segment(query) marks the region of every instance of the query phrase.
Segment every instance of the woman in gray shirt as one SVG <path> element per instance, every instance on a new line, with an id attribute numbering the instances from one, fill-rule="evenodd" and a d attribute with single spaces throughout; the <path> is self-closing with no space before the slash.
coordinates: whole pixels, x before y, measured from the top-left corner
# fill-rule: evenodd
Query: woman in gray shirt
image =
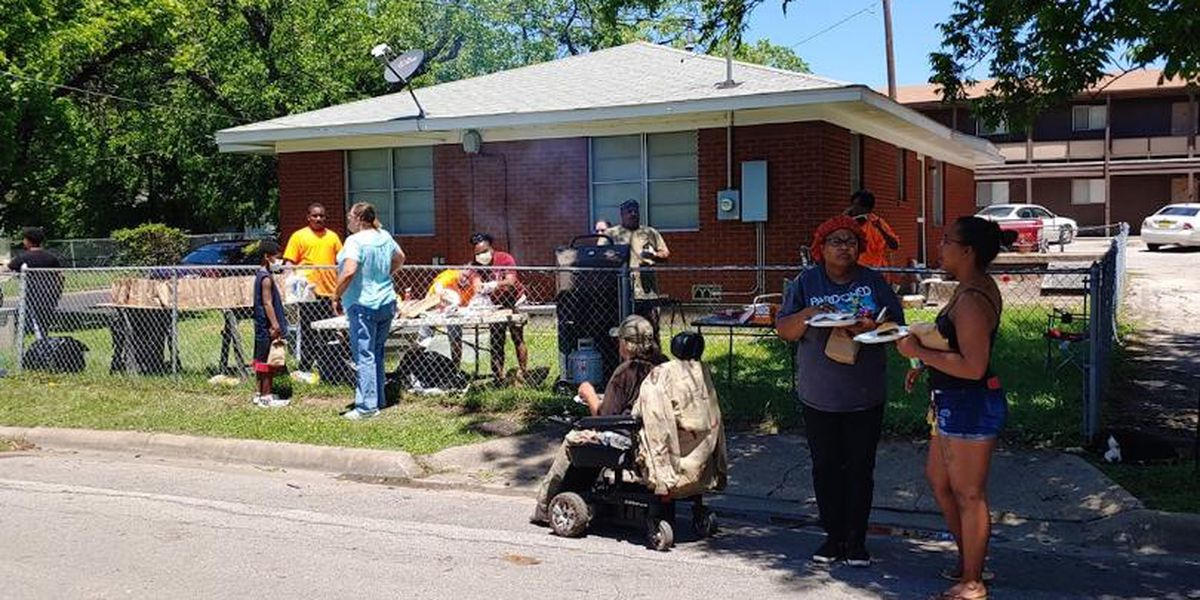
<path id="1" fill-rule="evenodd" d="M 826 540 L 811 557 L 822 564 L 842 560 L 853 566 L 868 566 L 871 560 L 864 544 L 871 505 L 876 449 L 881 433 L 886 390 L 886 347 L 882 345 L 858 346 L 848 337 L 877 328 L 876 319 L 886 307 L 886 319 L 903 324 L 903 310 L 894 292 L 878 272 L 858 264 L 859 253 L 865 248 L 865 237 L 854 218 L 840 216 L 824 222 L 816 231 L 812 254 L 818 265 L 801 273 L 788 290 L 776 326 L 780 338 L 796 342 L 796 388 L 803 407 L 806 432 L 813 462 L 813 483 Z M 854 314 L 858 319 L 850 326 L 838 329 L 810 327 L 808 321 L 816 315 L 830 312 Z"/>

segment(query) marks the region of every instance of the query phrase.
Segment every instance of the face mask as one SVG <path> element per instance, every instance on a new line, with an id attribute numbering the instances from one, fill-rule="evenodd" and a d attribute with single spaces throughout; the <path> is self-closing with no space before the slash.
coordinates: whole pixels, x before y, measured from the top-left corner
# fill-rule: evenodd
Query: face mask
<path id="1" fill-rule="evenodd" d="M 491 264 L 493 260 L 493 254 L 490 250 L 478 254 L 477 253 L 475 257 L 477 262 L 481 265 L 486 266 Z"/>

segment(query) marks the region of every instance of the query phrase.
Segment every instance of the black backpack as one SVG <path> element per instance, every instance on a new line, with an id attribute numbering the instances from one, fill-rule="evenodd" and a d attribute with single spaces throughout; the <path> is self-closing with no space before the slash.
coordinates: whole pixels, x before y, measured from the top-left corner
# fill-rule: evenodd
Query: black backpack
<path id="1" fill-rule="evenodd" d="M 86 365 L 85 354 L 89 349 L 81 342 L 71 337 L 48 337 L 35 340 L 25 352 L 22 361 L 22 367 L 27 370 L 32 370 L 65 373 L 78 373 L 83 371 Z"/>

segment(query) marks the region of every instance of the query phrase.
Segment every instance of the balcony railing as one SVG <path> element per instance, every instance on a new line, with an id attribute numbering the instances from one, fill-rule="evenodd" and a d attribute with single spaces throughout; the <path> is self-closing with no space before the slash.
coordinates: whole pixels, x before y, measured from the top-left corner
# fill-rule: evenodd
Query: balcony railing
<path id="1" fill-rule="evenodd" d="M 995 144 L 1008 163 L 1035 161 L 1078 160 L 1098 160 L 1104 158 L 1104 140 L 1071 140 L 1034 142 L 1028 145 L 1024 142 L 1005 143 Z M 1146 158 L 1188 156 L 1188 136 L 1150 136 L 1149 137 L 1117 138 L 1111 140 L 1110 158 Z M 1027 154 L 1032 150 L 1032 158 Z"/>

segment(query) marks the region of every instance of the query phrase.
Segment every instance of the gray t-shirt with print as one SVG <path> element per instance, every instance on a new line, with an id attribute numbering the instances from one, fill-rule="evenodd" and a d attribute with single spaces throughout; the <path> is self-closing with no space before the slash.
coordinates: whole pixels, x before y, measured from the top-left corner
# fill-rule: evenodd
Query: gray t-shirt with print
<path id="1" fill-rule="evenodd" d="M 809 327 L 797 344 L 795 359 L 795 383 L 799 399 L 810 407 L 827 412 L 852 412 L 874 408 L 886 400 L 886 367 L 889 345 L 860 345 L 855 364 L 847 365 L 833 361 L 826 356 L 825 348 L 832 329 Z M 817 266 L 804 271 L 791 283 L 779 316 L 787 316 L 812 305 L 829 305 L 841 312 L 851 312 L 875 317 L 885 305 L 889 319 L 903 325 L 904 314 L 899 299 L 881 275 L 870 268 L 858 267 L 852 282 L 840 285 L 828 277 L 823 267 Z"/>

